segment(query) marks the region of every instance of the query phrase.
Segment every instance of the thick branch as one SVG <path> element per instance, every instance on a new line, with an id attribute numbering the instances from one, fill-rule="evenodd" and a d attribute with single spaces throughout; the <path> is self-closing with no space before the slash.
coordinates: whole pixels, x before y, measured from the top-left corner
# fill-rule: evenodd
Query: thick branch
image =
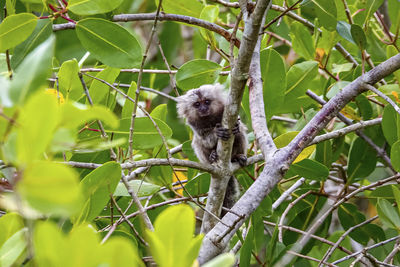
<path id="1" fill-rule="evenodd" d="M 214 257 L 223 251 L 229 243 L 230 239 L 244 222 L 259 205 L 262 201 L 281 179 L 293 161 L 302 150 L 312 141 L 319 131 L 323 129 L 330 120 L 350 101 L 357 95 L 365 90 L 364 83 L 373 84 L 393 72 L 400 68 L 400 53 L 377 66 L 348 85 L 325 105 L 303 129 L 288 146 L 276 152 L 274 156 L 266 164 L 258 179 L 252 185 L 239 200 L 232 209 L 232 213 L 228 213 L 204 238 L 199 257 L 200 263 L 203 263 Z"/>
<path id="2" fill-rule="evenodd" d="M 245 24 L 242 41 L 239 50 L 238 59 L 232 71 L 231 86 L 229 93 L 226 108 L 225 106 L 222 122 L 222 126 L 231 130 L 237 121 L 241 102 L 246 82 L 247 82 L 252 55 L 259 37 L 259 34 L 265 12 L 270 4 L 270 0 L 258 1 L 253 13 L 245 15 L 244 13 L 243 17 Z M 227 141 L 219 141 L 217 150 L 220 161 L 219 166 L 222 170 L 226 170 L 226 173 L 220 177 L 212 177 L 210 184 L 209 194 L 206 209 L 212 213 L 218 216 L 220 212 L 228 182 L 231 176 L 230 169 L 230 162 L 232 150 L 233 138 L 231 138 Z M 202 232 L 206 233 L 218 222 L 211 215 L 205 212 L 202 225 Z"/>

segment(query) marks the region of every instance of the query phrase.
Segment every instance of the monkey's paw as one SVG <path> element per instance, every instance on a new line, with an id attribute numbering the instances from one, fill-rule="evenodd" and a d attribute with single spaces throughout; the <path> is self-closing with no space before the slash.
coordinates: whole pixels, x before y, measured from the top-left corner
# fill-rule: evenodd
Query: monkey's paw
<path id="1" fill-rule="evenodd" d="M 232 157 L 231 162 L 235 162 L 239 163 L 239 164 L 241 167 L 246 166 L 247 160 L 247 159 L 246 155 L 242 154 L 237 154 Z"/>
<path id="2" fill-rule="evenodd" d="M 217 161 L 218 159 L 218 155 L 216 151 L 217 150 L 213 150 L 210 154 L 209 157 L 209 161 L 212 163 Z"/>
<path id="3" fill-rule="evenodd" d="M 240 133 L 240 126 L 239 121 L 240 123 L 240 118 L 239 118 L 236 123 L 234 127 L 232 128 L 232 132 L 235 136 L 236 135 Z"/>
<path id="4" fill-rule="evenodd" d="M 226 141 L 230 138 L 230 134 L 228 129 L 227 128 L 223 128 L 221 124 L 219 123 L 217 123 L 216 126 L 216 131 L 217 137 L 221 138 L 222 140 Z"/>

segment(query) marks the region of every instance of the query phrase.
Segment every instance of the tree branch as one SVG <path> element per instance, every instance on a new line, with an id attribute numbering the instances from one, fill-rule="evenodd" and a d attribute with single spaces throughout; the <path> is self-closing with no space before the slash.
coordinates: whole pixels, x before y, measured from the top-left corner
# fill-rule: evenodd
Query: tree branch
<path id="1" fill-rule="evenodd" d="M 243 15 L 243 19 L 245 23 L 243 34 L 242 42 L 239 49 L 238 59 L 232 70 L 231 85 L 226 105 L 224 111 L 222 122 L 224 128 L 232 129 L 236 123 L 244 90 L 249 74 L 250 65 L 253 52 L 255 49 L 263 19 L 266 11 L 271 2 L 270 0 L 258 1 L 253 13 L 248 14 L 246 10 L 242 10 Z M 230 167 L 232 148 L 234 138 L 231 137 L 228 141 L 219 140 L 217 150 L 219 158 L 218 167 L 225 172 L 223 176 L 217 177 L 212 177 L 210 184 L 209 196 L 208 196 L 206 209 L 216 215 L 219 216 L 223 202 L 227 185 L 231 176 Z M 205 212 L 201 229 L 202 233 L 206 233 L 218 222 L 209 214 Z"/>
<path id="2" fill-rule="evenodd" d="M 231 33 L 220 26 L 210 22 L 200 19 L 188 16 L 174 14 L 160 13 L 158 17 L 158 21 L 173 21 L 186 23 L 192 25 L 198 26 L 214 32 L 220 35 L 225 38 L 229 43 L 231 39 Z M 121 14 L 113 16 L 112 21 L 117 22 L 139 21 L 152 20 L 156 19 L 156 13 L 143 13 L 141 14 Z M 66 23 L 64 24 L 57 24 L 53 25 L 53 31 L 56 31 L 68 29 L 75 29 L 75 23 Z M 241 42 L 237 39 L 234 39 L 235 46 L 239 47 Z"/>
<path id="3" fill-rule="evenodd" d="M 333 117 L 337 115 L 342 108 L 357 95 L 365 90 L 364 83 L 373 84 L 396 70 L 400 68 L 400 53 L 385 61 L 370 71 L 361 76 L 347 86 L 330 100 L 314 117 L 292 141 L 288 146 L 277 151 L 274 156 L 265 164 L 264 168 L 259 177 L 250 187 L 233 207 L 232 212 L 225 215 L 222 219 L 203 239 L 203 245 L 200 251 L 199 260 L 201 264 L 214 257 L 223 251 L 229 243 L 230 239 L 239 228 L 280 180 L 286 172 L 293 161 L 300 153 L 326 125 Z M 348 198 L 343 198 L 344 202 Z"/>

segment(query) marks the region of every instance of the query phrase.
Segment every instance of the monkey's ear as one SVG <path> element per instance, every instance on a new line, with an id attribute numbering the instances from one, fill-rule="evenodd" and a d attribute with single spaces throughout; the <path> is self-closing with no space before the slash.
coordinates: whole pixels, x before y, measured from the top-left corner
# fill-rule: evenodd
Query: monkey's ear
<path id="1" fill-rule="evenodd" d="M 184 95 L 177 97 L 177 111 L 178 115 L 180 118 L 184 118 L 186 113 L 186 106 L 188 105 L 184 104 L 187 102 L 187 97 Z"/>
<path id="2" fill-rule="evenodd" d="M 214 85 L 216 90 L 219 90 L 224 91 L 225 87 L 225 86 L 219 83 L 217 83 Z"/>

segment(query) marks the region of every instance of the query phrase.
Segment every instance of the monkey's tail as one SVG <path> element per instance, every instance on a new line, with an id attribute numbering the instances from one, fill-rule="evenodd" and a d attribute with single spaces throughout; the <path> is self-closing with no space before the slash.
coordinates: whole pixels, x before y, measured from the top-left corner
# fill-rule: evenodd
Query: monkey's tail
<path id="1" fill-rule="evenodd" d="M 228 212 L 227 210 L 231 209 L 234 205 L 238 199 L 239 195 L 239 185 L 235 177 L 233 176 L 231 176 L 228 182 L 227 189 L 225 195 L 225 197 L 223 203 L 223 208 L 221 212 L 221 218 Z"/>

